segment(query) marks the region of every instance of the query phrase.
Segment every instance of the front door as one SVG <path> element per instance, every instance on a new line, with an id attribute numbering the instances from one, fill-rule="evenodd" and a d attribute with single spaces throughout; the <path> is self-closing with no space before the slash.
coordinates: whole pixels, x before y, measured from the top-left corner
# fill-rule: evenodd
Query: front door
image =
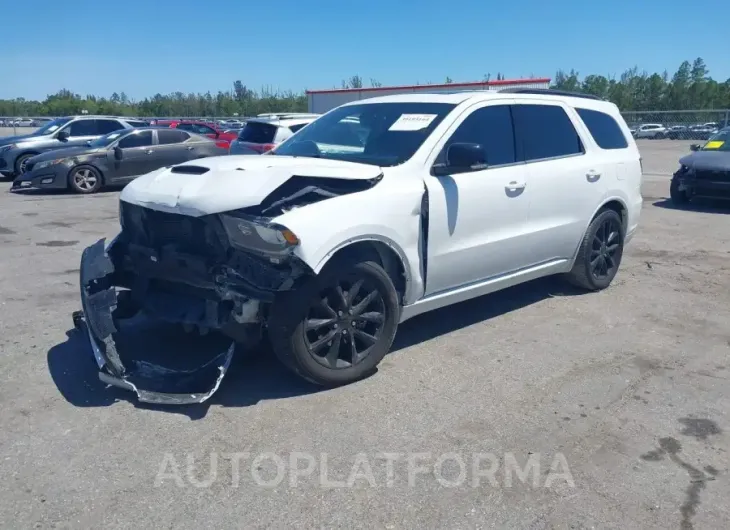
<path id="1" fill-rule="evenodd" d="M 155 168 L 155 147 L 151 130 L 140 130 L 127 135 L 118 142 L 117 146 L 121 151 L 122 155 L 121 159 L 115 159 L 114 166 L 114 175 L 113 180 L 117 182 L 124 182 L 151 171 Z"/>
<path id="2" fill-rule="evenodd" d="M 426 296 L 515 271 L 529 263 L 529 249 L 526 243 L 529 238 L 527 231 L 531 191 L 527 183 L 524 164 L 519 161 L 514 139 L 511 106 L 502 100 L 497 104 L 482 106 L 466 112 L 466 117 L 451 129 L 435 161 L 437 165 L 446 164 L 449 145 L 463 143 L 482 147 L 484 155 L 484 164 L 442 176 L 428 175 L 425 180 L 428 192 L 428 240 L 426 284 Z"/>

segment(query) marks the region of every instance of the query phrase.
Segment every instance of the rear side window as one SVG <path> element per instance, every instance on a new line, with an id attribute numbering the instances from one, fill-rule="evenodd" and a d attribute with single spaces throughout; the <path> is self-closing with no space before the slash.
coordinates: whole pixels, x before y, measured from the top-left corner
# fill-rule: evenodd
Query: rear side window
<path id="1" fill-rule="evenodd" d="M 158 143 L 163 145 L 170 144 L 181 143 L 187 140 L 190 136 L 189 134 L 183 131 L 175 129 L 160 129 L 157 131 L 158 139 Z"/>
<path id="2" fill-rule="evenodd" d="M 582 142 L 570 119 L 562 107 L 553 105 L 518 104 L 513 106 L 516 144 L 518 153 L 522 153 L 525 161 L 532 161 L 580 154 L 584 152 Z"/>
<path id="3" fill-rule="evenodd" d="M 277 130 L 277 126 L 271 124 L 251 121 L 246 124 L 239 135 L 238 139 L 243 142 L 263 144 L 273 143 Z"/>
<path id="4" fill-rule="evenodd" d="M 304 124 L 300 124 L 294 125 L 289 126 L 289 128 L 292 132 L 296 132 L 302 128 L 306 125 L 307 125 L 305 122 Z"/>
<path id="5" fill-rule="evenodd" d="M 118 142 L 118 147 L 123 149 L 128 148 L 144 147 L 152 145 L 152 130 L 147 130 L 130 134 Z"/>
<path id="6" fill-rule="evenodd" d="M 130 120 L 126 120 L 129 125 L 133 127 L 144 127 L 148 126 L 148 123 L 143 121 Z"/>
<path id="7" fill-rule="evenodd" d="M 576 110 L 590 132 L 597 144 L 603 149 L 622 149 L 628 147 L 628 143 L 618 124 L 613 117 L 605 113 L 598 111 L 586 109 L 576 108 Z"/>

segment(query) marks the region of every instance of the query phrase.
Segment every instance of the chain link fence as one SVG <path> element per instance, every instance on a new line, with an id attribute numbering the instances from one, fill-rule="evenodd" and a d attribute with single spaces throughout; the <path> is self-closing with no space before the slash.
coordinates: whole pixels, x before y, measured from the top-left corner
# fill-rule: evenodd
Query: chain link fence
<path id="1" fill-rule="evenodd" d="M 723 128 L 730 126 L 730 109 L 714 110 L 659 111 L 647 111 L 623 112 L 622 114 L 632 132 L 637 139 L 702 140 L 706 140 Z"/>

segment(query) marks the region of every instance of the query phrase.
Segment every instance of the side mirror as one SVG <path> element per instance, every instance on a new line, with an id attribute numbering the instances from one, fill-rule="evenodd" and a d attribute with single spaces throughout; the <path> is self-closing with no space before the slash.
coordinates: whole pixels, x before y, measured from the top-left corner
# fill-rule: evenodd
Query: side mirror
<path id="1" fill-rule="evenodd" d="M 70 135 L 68 130 L 62 130 L 57 134 L 56 139 L 60 141 L 66 141 L 69 139 Z"/>
<path id="2" fill-rule="evenodd" d="M 690 150 L 693 151 L 698 151 L 701 149 L 701 145 L 699 144 L 691 144 L 690 146 Z"/>
<path id="3" fill-rule="evenodd" d="M 114 148 L 114 158 L 117 160 L 122 160 L 123 158 L 123 150 L 119 147 L 118 146 Z"/>
<path id="4" fill-rule="evenodd" d="M 220 133 L 216 131 L 215 136 L 216 139 L 220 137 Z"/>
<path id="5" fill-rule="evenodd" d="M 447 147 L 445 164 L 433 165 L 433 174 L 437 176 L 458 173 L 487 168 L 487 164 L 484 147 L 480 144 L 472 143 L 454 143 Z"/>

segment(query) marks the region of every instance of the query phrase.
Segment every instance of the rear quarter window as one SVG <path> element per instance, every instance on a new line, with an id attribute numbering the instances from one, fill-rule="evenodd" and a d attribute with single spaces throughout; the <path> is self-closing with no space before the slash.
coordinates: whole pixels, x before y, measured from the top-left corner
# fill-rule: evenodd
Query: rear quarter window
<path id="1" fill-rule="evenodd" d="M 619 125 L 613 117 L 603 112 L 588 109 L 576 108 L 577 112 L 600 148 L 608 150 L 623 149 L 628 147 L 628 142 Z"/>
<path id="2" fill-rule="evenodd" d="M 273 143 L 278 127 L 271 124 L 251 121 L 247 123 L 238 136 L 239 141 L 252 143 L 263 144 Z"/>

